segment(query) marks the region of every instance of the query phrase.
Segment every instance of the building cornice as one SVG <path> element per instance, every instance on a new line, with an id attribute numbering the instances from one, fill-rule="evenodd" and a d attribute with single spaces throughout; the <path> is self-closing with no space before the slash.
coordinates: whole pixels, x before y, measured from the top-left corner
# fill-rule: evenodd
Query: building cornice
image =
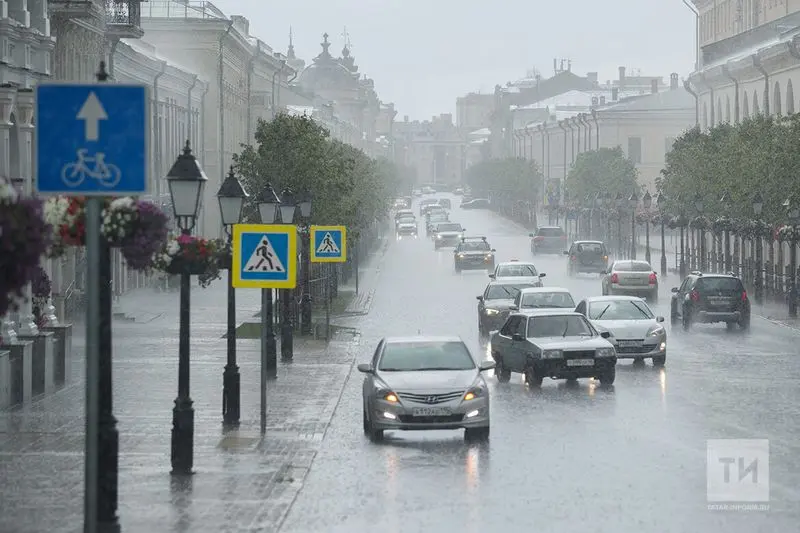
<path id="1" fill-rule="evenodd" d="M 757 69 L 755 60 L 757 56 L 755 54 L 743 58 L 731 61 L 727 63 L 728 70 L 734 78 L 746 81 L 756 78 L 762 77 L 761 72 Z"/>

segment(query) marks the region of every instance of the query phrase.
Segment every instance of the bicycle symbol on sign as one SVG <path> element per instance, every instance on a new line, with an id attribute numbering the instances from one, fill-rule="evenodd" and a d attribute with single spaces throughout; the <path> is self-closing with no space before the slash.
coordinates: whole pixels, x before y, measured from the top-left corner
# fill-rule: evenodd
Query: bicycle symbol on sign
<path id="1" fill-rule="evenodd" d="M 107 188 L 113 188 L 119 184 L 121 177 L 121 171 L 117 166 L 104 161 L 105 153 L 99 152 L 92 156 L 88 156 L 88 149 L 79 149 L 77 152 L 77 161 L 67 164 L 62 168 L 61 177 L 64 184 L 70 187 L 78 187 L 85 181 L 87 177 L 94 179 Z"/>

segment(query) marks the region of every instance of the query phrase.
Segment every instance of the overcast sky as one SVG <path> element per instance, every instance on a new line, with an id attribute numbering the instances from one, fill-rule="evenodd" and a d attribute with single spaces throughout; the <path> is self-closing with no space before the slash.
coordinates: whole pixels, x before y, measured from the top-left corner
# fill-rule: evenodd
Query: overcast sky
<path id="1" fill-rule="evenodd" d="M 439 113 L 454 112 L 456 97 L 471 92 L 492 92 L 494 86 L 524 77 L 527 70 L 536 67 L 545 76 L 552 75 L 553 57 L 572 59 L 572 71 L 582 75 L 589 71 L 599 71 L 601 81 L 616 79 L 618 66 L 626 66 L 629 72 L 640 69 L 642 75 L 668 76 L 673 71 L 685 76 L 691 71 L 695 57 L 695 16 L 680 0 L 560 0 L 547 2 L 523 0 L 302 0 L 295 2 L 271 2 L 264 0 L 214 0 L 214 4 L 228 15 L 241 14 L 251 21 L 251 33 L 279 51 L 286 53 L 290 25 L 293 29 L 296 53 L 308 62 L 319 53 L 323 33 L 328 32 L 333 45 L 330 50 L 339 55 L 346 26 L 360 71 L 374 79 L 380 100 L 395 103 L 399 120 L 406 114 L 413 119 L 427 119 Z"/>

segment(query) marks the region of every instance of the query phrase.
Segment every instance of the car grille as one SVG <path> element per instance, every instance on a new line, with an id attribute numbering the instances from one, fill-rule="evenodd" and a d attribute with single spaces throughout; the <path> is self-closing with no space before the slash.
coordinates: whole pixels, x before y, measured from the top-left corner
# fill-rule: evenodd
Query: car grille
<path id="1" fill-rule="evenodd" d="M 595 358 L 595 350 L 576 350 L 574 351 L 565 351 L 564 354 L 565 359 L 591 359 Z"/>
<path id="2" fill-rule="evenodd" d="M 455 423 L 460 422 L 464 419 L 464 414 L 453 414 L 455 415 L 437 416 L 427 416 L 417 417 L 410 415 L 400 415 L 399 418 L 402 423 Z"/>
<path id="3" fill-rule="evenodd" d="M 436 393 L 421 394 L 404 392 L 397 392 L 398 396 L 402 400 L 429 405 L 435 405 L 451 401 L 462 397 L 465 391 L 456 391 L 436 394 Z"/>

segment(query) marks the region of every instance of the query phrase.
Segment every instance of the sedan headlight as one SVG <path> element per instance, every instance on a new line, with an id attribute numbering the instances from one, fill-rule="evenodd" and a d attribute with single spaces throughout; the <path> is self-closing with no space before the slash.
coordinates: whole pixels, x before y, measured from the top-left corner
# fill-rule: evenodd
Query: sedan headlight
<path id="1" fill-rule="evenodd" d="M 436 237 L 437 239 L 441 239 L 443 238 L 442 235 L 438 235 L 438 233 Z"/>
<path id="2" fill-rule="evenodd" d="M 599 348 L 596 352 L 596 357 L 599 358 L 604 358 L 613 357 L 617 354 L 616 353 L 614 348 Z"/>
<path id="3" fill-rule="evenodd" d="M 650 329 L 647 333 L 647 337 L 655 337 L 664 334 L 665 330 L 663 326 L 657 325 Z"/>
<path id="4" fill-rule="evenodd" d="M 486 392 L 482 386 L 476 386 L 469 389 L 465 394 L 462 401 L 469 401 L 484 396 Z"/>
<path id="5" fill-rule="evenodd" d="M 542 350 L 542 359 L 556 359 L 563 358 L 563 351 L 559 349 L 552 350 Z"/>
<path id="6" fill-rule="evenodd" d="M 395 393 L 389 390 L 385 389 L 379 389 L 377 395 L 376 395 L 378 399 L 386 401 L 390 403 L 394 403 L 395 404 L 399 403 L 399 399 Z"/>
<path id="7" fill-rule="evenodd" d="M 465 254 L 461 253 L 459 253 L 458 256 L 458 258 L 464 258 L 465 256 Z"/>
<path id="8" fill-rule="evenodd" d="M 499 311 L 495 309 L 490 309 L 488 308 L 484 310 L 485 314 L 489 316 L 494 316 L 500 313 L 499 312 Z"/>
<path id="9" fill-rule="evenodd" d="M 493 255 L 491 254 L 486 254 L 485 257 L 485 259 L 492 259 Z"/>

